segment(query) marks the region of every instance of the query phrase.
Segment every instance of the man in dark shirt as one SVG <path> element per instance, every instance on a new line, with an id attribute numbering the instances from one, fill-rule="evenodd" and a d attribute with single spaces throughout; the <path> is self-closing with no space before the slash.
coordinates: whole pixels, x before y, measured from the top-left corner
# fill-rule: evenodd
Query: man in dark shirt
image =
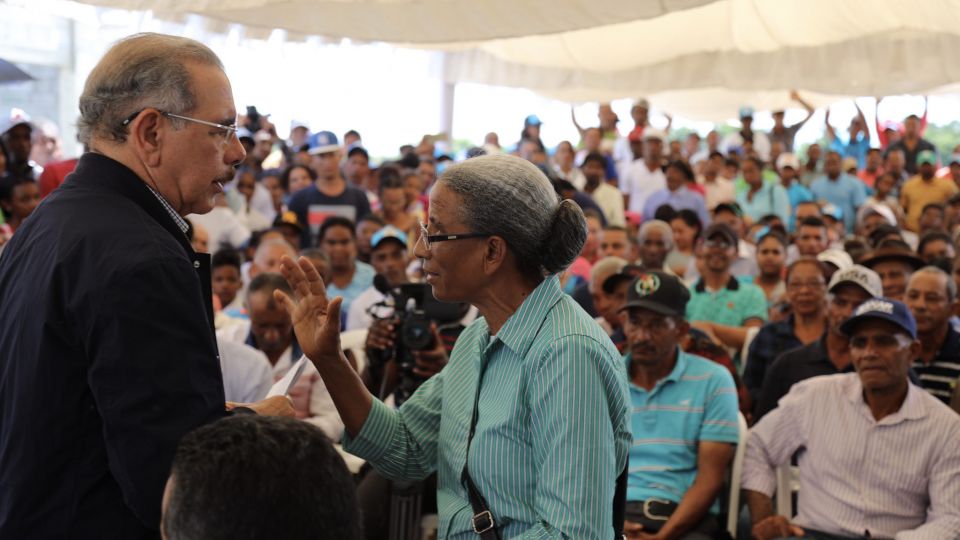
<path id="1" fill-rule="evenodd" d="M 881 280 L 876 273 L 862 266 L 855 265 L 850 268 L 836 272 L 833 276 L 828 287 L 827 329 L 819 340 L 802 347 L 781 354 L 768 369 L 763 381 L 755 411 L 755 422 L 776 407 L 780 398 L 787 394 L 795 383 L 816 376 L 851 371 L 848 337 L 840 329 L 841 325 L 862 302 L 882 296 Z"/>
<path id="2" fill-rule="evenodd" d="M 960 377 L 960 334 L 950 325 L 951 309 L 956 299 L 956 285 L 947 273 L 935 266 L 928 266 L 919 270 L 912 275 L 907 288 L 906 297 L 906 304 L 916 319 L 918 339 L 921 344 L 921 353 L 912 366 L 919 377 L 920 385 L 935 397 L 948 404 Z"/>
<path id="3" fill-rule="evenodd" d="M 316 247 L 320 225 L 329 217 L 335 215 L 347 218 L 355 223 L 371 212 L 369 201 L 363 190 L 350 184 L 342 177 L 340 169 L 340 148 L 335 139 L 327 144 L 319 144 L 309 150 L 312 157 L 311 166 L 317 174 L 317 180 L 309 187 L 294 193 L 289 202 L 289 209 L 296 213 L 299 223 L 308 225 L 303 230 L 301 236 L 301 248 Z"/>
<path id="4" fill-rule="evenodd" d="M 926 150 L 936 152 L 935 146 L 927 140 L 922 138 L 920 134 L 920 119 L 915 115 L 909 115 L 904 122 L 904 134 L 902 138 L 888 147 L 886 154 L 888 155 L 895 151 L 902 151 L 904 156 L 904 168 L 910 175 L 914 175 L 918 173 L 917 162 L 917 157 L 920 152 Z"/>
<path id="5" fill-rule="evenodd" d="M 191 249 L 184 214 L 208 212 L 245 153 L 236 136 L 236 114 L 231 87 L 219 59 L 208 47 L 187 38 L 140 33 L 116 43 L 91 72 L 80 99 L 79 136 L 90 148 L 66 182 L 40 204 L 6 247 L 0 265 L 0 423 L 0 538 L 158 538 L 161 498 L 177 444 L 185 433 L 227 415 L 220 363 L 213 325 L 210 256 Z M 249 406 L 257 412 L 293 414 L 289 400 L 281 396 Z"/>

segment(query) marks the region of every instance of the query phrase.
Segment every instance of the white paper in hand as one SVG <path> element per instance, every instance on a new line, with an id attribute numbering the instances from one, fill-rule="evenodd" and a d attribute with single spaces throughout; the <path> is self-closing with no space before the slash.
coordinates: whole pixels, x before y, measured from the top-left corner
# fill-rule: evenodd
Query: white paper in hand
<path id="1" fill-rule="evenodd" d="M 299 379 L 303 372 L 308 361 L 307 356 L 301 356 L 301 358 L 288 370 L 286 374 L 271 387 L 266 397 L 267 398 L 280 395 L 287 395 Z"/>

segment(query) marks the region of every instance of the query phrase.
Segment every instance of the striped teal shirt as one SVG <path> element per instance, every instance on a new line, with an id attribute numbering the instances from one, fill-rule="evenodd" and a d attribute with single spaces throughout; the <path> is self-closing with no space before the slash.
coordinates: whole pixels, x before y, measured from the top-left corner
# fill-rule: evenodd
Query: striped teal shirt
<path id="1" fill-rule="evenodd" d="M 557 277 L 550 277 L 537 287 L 492 340 L 485 319 L 479 318 L 462 333 L 444 370 L 427 381 L 397 412 L 375 399 L 369 416 L 356 438 L 345 437 L 345 449 L 371 462 L 379 471 L 391 479 L 418 479 L 438 471 L 439 538 L 477 538 L 472 529 L 472 511 L 465 488 L 460 484 L 475 393 L 480 382 L 479 417 L 468 460 L 472 477 L 486 500 L 505 538 L 548 538 L 609 539 L 613 537 L 612 502 L 616 478 L 625 467 L 630 440 L 628 377 L 620 356 L 602 329 L 561 289 Z M 482 381 L 478 380 L 483 365 L 485 369 Z"/>

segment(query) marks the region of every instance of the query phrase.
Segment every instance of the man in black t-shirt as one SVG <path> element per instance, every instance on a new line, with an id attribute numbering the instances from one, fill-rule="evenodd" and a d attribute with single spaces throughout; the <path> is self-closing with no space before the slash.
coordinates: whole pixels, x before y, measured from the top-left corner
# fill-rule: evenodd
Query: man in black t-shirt
<path id="1" fill-rule="evenodd" d="M 362 189 L 349 185 L 342 176 L 339 168 L 341 151 L 334 135 L 328 132 L 321 132 L 327 135 L 327 140 L 321 140 L 309 151 L 312 157 L 311 166 L 317 174 L 318 178 L 312 186 L 297 192 L 290 198 L 289 209 L 296 213 L 299 222 L 306 225 L 301 236 L 301 249 L 315 246 L 319 228 L 326 218 L 335 215 L 345 217 L 355 222 L 371 212 L 367 195 Z"/>

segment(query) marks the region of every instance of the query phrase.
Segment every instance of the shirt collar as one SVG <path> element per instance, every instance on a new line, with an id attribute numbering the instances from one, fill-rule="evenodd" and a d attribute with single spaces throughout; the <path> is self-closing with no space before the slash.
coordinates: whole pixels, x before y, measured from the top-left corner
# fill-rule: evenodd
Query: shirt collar
<path id="1" fill-rule="evenodd" d="M 554 275 L 543 280 L 523 302 L 514 314 L 510 316 L 496 336 L 518 356 L 524 356 L 531 346 L 539 328 L 545 319 L 551 307 L 561 300 L 563 293 L 560 286 L 558 277 Z"/>
<path id="2" fill-rule="evenodd" d="M 739 289 L 739 282 L 735 276 L 731 275 L 729 280 L 725 287 L 727 291 L 728 290 L 735 291 Z M 695 286 L 696 292 L 701 293 L 706 291 L 706 287 L 702 276 L 697 282 Z"/>
<path id="3" fill-rule="evenodd" d="M 907 395 L 898 411 L 881 419 L 877 424 L 896 424 L 906 420 L 913 420 L 920 419 L 926 416 L 927 412 L 923 397 L 920 393 L 925 391 L 908 381 Z M 849 401 L 866 412 L 869 417 L 874 419 L 863 396 L 863 388 L 858 374 L 854 372 L 847 375 L 845 395 Z"/>
<path id="4" fill-rule="evenodd" d="M 687 355 L 678 345 L 677 350 L 677 359 L 674 367 L 668 375 L 658 381 L 654 387 L 655 388 L 669 382 L 679 382 L 686 369 L 688 362 Z M 632 353 L 627 353 L 624 357 L 625 366 L 628 374 L 628 377 L 631 387 L 641 388 L 632 382 L 631 368 L 632 358 Z"/>
<path id="5" fill-rule="evenodd" d="M 145 183 L 146 186 L 150 191 L 158 200 L 163 206 L 166 211 L 172 218 L 179 229 L 185 234 L 189 231 L 189 226 L 185 219 L 177 213 L 161 194 L 155 190 L 150 185 Z"/>

